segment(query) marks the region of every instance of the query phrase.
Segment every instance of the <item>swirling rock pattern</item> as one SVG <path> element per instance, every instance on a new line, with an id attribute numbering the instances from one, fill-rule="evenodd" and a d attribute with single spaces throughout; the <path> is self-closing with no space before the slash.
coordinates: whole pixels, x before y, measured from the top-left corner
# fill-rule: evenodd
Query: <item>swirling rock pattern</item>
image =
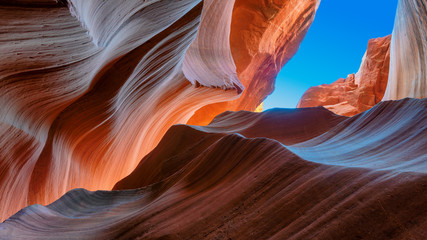
<path id="1" fill-rule="evenodd" d="M 3 220 L 29 204 L 49 204 L 71 189 L 81 187 L 91 190 L 110 189 L 121 179 L 133 171 L 143 157 L 153 149 L 172 125 L 187 122 L 200 107 L 219 102 L 225 102 L 238 98 L 244 89 L 254 89 L 252 77 L 241 78 L 238 74 L 250 68 L 236 60 L 237 34 L 255 32 L 263 34 L 251 38 L 256 44 L 244 43 L 242 49 L 252 46 L 251 56 L 267 55 L 283 64 L 286 57 L 293 54 L 313 19 L 317 1 L 311 0 L 297 1 L 252 1 L 246 5 L 245 1 L 158 0 L 142 1 L 138 0 L 120 1 L 111 0 L 27 1 L 1 0 L 0 5 L 0 44 L 0 136 L 0 216 Z M 257 17 L 247 22 L 236 19 L 236 14 L 246 13 Z M 264 93 L 250 99 L 258 106 L 266 95 Z M 257 60 L 258 64 L 252 65 L 250 71 L 254 74 L 264 60 Z M 211 113 L 217 116 L 224 108 L 217 108 Z M 210 117 L 202 116 L 197 124 L 206 121 Z M 289 23 L 293 29 L 291 33 L 285 28 Z M 272 33 L 276 40 L 272 42 L 268 38 Z M 276 22 L 285 20 L 282 27 Z M 234 109 L 245 109 L 235 104 Z M 241 101 L 248 101 L 249 97 L 243 97 Z M 277 73 L 280 67 L 276 67 L 273 72 Z M 268 84 L 272 85 L 273 77 Z"/>
<path id="2" fill-rule="evenodd" d="M 351 118 L 337 116 L 323 108 L 269 111 L 264 113 L 230 112 L 218 117 L 211 125 L 204 127 L 178 125 L 171 128 L 160 143 L 140 164 L 132 174 L 117 184 L 115 188 L 128 190 L 90 192 L 82 189 L 73 190 L 48 206 L 34 205 L 26 208 L 0 225 L 0 237 L 24 239 L 28 237 L 55 239 L 54 233 L 61 231 L 62 238 L 81 239 L 105 238 L 112 239 L 309 239 L 314 237 L 321 239 L 422 239 L 427 233 L 424 227 L 427 222 L 425 203 L 427 199 L 427 153 L 424 147 L 427 143 L 425 136 L 427 130 L 426 113 L 427 100 L 406 99 L 398 101 L 381 103 L 365 113 Z M 308 135 L 302 131 L 294 131 L 295 128 L 305 128 L 307 120 L 312 122 L 311 126 L 325 133 L 301 143 Z M 282 126 L 261 131 L 258 126 L 266 122 L 282 122 Z M 312 121 L 314 117 L 325 120 L 321 122 Z M 387 128 L 380 134 L 373 130 Z M 286 146 L 280 142 L 288 142 L 294 145 Z"/>
<path id="3" fill-rule="evenodd" d="M 348 116 L 353 116 L 369 109 L 382 100 L 386 89 L 388 79 L 390 56 L 390 47 L 391 35 L 383 38 L 372 39 L 369 41 L 367 50 L 363 58 L 359 71 L 355 74 L 351 74 L 345 79 L 339 79 L 331 84 L 325 84 L 318 86 L 309 88 L 301 98 L 298 104 L 297 108 L 323 106 L 337 114 Z"/>
<path id="4" fill-rule="evenodd" d="M 239 95 L 244 88 L 237 77 L 236 68 L 231 52 L 230 43 L 230 35 L 231 21 L 234 3 L 234 0 L 217 1 L 213 0 L 206 0 L 204 4 L 205 13 L 202 17 L 202 21 L 196 38 L 187 50 L 183 65 L 183 71 L 187 79 L 195 85 L 200 85 L 211 87 L 220 87 L 226 89 L 236 89 Z"/>
<path id="5" fill-rule="evenodd" d="M 424 239 L 427 234 L 425 204 L 427 200 L 426 99 L 407 99 L 379 103 L 369 110 L 350 118 L 336 115 L 322 107 L 291 110 L 276 109 L 261 113 L 228 111 L 212 118 L 227 109 L 254 110 L 272 89 L 275 76 L 285 62 L 294 54 L 314 17 L 319 0 L 288 1 L 227 0 L 223 1 L 179 0 L 116 1 L 91 0 L 48 1 L 3 1 L 0 6 L 0 48 L 4 54 L 0 56 L 0 209 L 4 221 L 0 226 L 0 239 L 135 239 L 221 239 L 225 238 L 266 239 L 346 239 L 351 238 L 384 239 L 397 238 Z M 410 58 L 422 64 L 423 32 L 413 28 L 425 26 L 425 6 L 421 0 L 400 0 L 398 16 L 409 20 L 397 20 L 393 38 L 402 39 L 402 32 L 411 36 L 401 41 L 392 40 L 391 59 Z M 388 82 L 387 89 L 425 80 L 425 69 L 420 64 L 409 70 L 418 77 Z M 406 55 L 404 46 L 412 46 L 420 50 L 420 55 Z M 362 66 L 361 79 L 367 73 Z M 197 126 L 212 120 L 208 126 Z M 196 125 L 174 125 L 188 122 Z M 217 40 L 208 34 L 218 34 Z"/>
<path id="6" fill-rule="evenodd" d="M 228 99 L 236 93 L 220 93 L 208 88 L 196 89 L 185 79 L 180 67 L 184 53 L 196 34 L 202 5 L 194 1 L 178 1 L 147 2 L 142 5 L 140 1 L 133 1 L 138 8 L 128 15 L 112 21 L 108 27 L 113 29 L 103 29 L 97 26 L 100 22 L 99 17 L 124 8 L 129 5 L 114 5 L 115 1 L 72 1 L 71 6 L 74 12 L 88 29 L 89 35 L 67 8 L 52 8 L 2 7 L 0 16 L 8 23 L 2 30 L 5 53 L 2 57 L 1 88 L 2 135 L 7 136 L 2 145 L 2 175 L 1 189 L 2 193 L 1 210 L 3 219 L 29 203 L 49 203 L 74 187 L 85 187 L 89 189 L 110 189 L 115 182 L 129 173 L 145 153 L 151 150 L 168 126 L 191 117 L 192 113 L 206 101 Z M 150 28 L 143 27 L 144 20 L 141 16 L 155 14 L 158 18 Z M 30 146 L 29 154 L 24 156 L 21 150 L 25 146 Z M 25 145 L 19 148 L 8 147 L 16 142 Z M 157 10 L 167 7 L 171 9 L 160 14 Z M 10 158 L 11 154 L 22 157 L 18 159 Z M 80 10 L 84 4 L 90 5 L 84 8 L 87 13 Z M 169 110 L 174 115 L 167 118 Z M 33 19 L 45 19 L 42 23 Z M 170 98 L 168 103 L 160 100 Z M 107 180 L 100 178 L 110 175 Z M 31 138 L 33 142 L 27 143 Z"/>
<path id="7" fill-rule="evenodd" d="M 254 111 L 273 90 L 276 77 L 283 66 L 291 59 L 298 49 L 315 16 L 320 0 L 282 1 L 235 0 L 234 9 L 232 14 L 230 34 L 230 43 L 231 51 L 236 67 L 237 75 L 245 90 L 238 99 L 230 101 L 208 105 L 198 110 L 188 123 L 195 125 L 206 125 L 217 115 L 227 110 L 237 111 L 242 110 Z"/>

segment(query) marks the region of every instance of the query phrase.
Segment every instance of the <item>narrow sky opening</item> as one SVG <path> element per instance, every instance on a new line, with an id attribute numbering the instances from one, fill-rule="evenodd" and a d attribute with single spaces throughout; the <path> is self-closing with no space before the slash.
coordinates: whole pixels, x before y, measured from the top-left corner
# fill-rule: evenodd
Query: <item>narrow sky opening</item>
<path id="1" fill-rule="evenodd" d="M 284 67 L 278 75 L 274 92 L 264 101 L 264 110 L 277 107 L 284 108 L 295 108 L 304 92 L 310 87 L 322 84 L 329 84 L 340 78 L 344 78 L 349 74 L 357 72 L 361 63 L 362 58 L 366 50 L 369 39 L 386 36 L 392 33 L 398 0 L 322 0 L 313 23 L 300 47 L 299 51 Z"/>

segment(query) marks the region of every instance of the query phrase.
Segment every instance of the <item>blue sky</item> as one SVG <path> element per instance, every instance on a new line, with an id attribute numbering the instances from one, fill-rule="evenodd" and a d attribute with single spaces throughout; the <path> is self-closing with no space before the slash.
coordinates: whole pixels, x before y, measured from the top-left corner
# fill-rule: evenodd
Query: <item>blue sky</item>
<path id="1" fill-rule="evenodd" d="M 396 9 L 398 0 L 322 0 L 313 23 L 308 32 L 297 53 L 284 67 L 277 77 L 275 91 L 264 102 L 264 110 L 276 107 L 287 108 L 294 108 L 305 91 L 312 86 L 331 83 L 340 78 L 345 78 L 348 74 L 357 72 L 367 47 L 368 40 L 372 38 L 383 37 L 392 33 Z"/>

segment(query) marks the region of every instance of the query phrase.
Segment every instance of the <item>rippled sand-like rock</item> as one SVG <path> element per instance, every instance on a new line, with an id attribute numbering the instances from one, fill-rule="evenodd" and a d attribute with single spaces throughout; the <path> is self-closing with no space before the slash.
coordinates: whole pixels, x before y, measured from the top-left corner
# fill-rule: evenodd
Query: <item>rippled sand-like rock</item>
<path id="1" fill-rule="evenodd" d="M 322 107 L 291 110 L 271 110 L 263 113 L 225 112 L 218 116 L 207 126 L 199 126 L 225 110 L 254 110 L 272 89 L 275 76 L 285 62 L 294 54 L 312 21 L 319 2 L 315 0 L 294 1 L 214 0 L 113 1 L 87 0 L 52 1 L 0 0 L 0 48 L 0 159 L 0 215 L 6 221 L 0 224 L 0 238 L 13 239 L 76 239 L 111 238 L 216 239 L 220 238 L 333 239 L 363 238 L 378 239 L 403 238 L 423 239 L 427 222 L 424 207 L 426 200 L 426 99 L 406 99 L 398 101 L 381 102 L 368 111 L 350 118 L 336 115 Z M 400 0 L 400 17 L 411 19 L 402 22 L 424 26 L 425 7 L 420 0 Z M 399 28 L 411 36 L 404 44 L 422 49 L 422 32 L 405 25 Z M 422 80 L 424 67 L 414 67 L 411 72 L 418 72 Z M 398 81 L 387 88 L 406 85 Z M 401 47 L 400 55 L 410 58 Z M 411 18 L 417 13 L 420 21 Z M 174 125 L 188 122 L 194 125 Z"/>
<path id="2" fill-rule="evenodd" d="M 314 17 L 317 0 L 293 1 L 214 1 L 186 0 L 142 1 L 138 0 L 120 1 L 83 0 L 53 1 L 1 0 L 0 5 L 0 98 L 0 205 L 0 217 L 2 221 L 30 203 L 48 204 L 57 199 L 70 189 L 81 187 L 91 190 L 110 190 L 116 182 L 131 173 L 142 158 L 153 149 L 172 125 L 188 122 L 196 110 L 213 103 L 230 101 L 242 95 L 242 91 L 253 91 L 252 77 L 242 78 L 238 75 L 248 68 L 235 59 L 239 57 L 233 52 L 238 44 L 245 50 L 248 43 L 241 44 L 236 39 L 239 34 L 256 35 L 249 56 L 269 55 L 276 56 L 274 52 L 281 47 L 279 59 L 293 54 Z M 277 21 L 285 21 L 285 25 L 292 23 L 292 30 L 277 28 Z M 262 94 L 250 99 L 258 106 L 266 95 Z M 248 21 L 235 18 L 239 12 L 249 14 Z M 250 68 L 253 74 L 264 65 L 257 63 Z M 226 109 L 219 108 L 211 113 L 216 115 Z M 279 65 L 274 71 L 279 71 Z"/>
<path id="3" fill-rule="evenodd" d="M 156 148 L 144 158 L 134 172 L 115 186 L 116 191 L 102 191 L 92 192 L 82 189 L 73 190 L 48 206 L 34 205 L 24 209 L 0 225 L 0 237 L 23 239 L 27 237 L 49 239 L 56 239 L 55 233 L 61 232 L 61 238 L 88 239 L 98 238 L 111 239 L 267 239 L 379 239 L 423 239 L 427 233 L 425 226 L 427 219 L 425 208 L 427 197 L 426 107 L 427 100 L 405 99 L 398 101 L 382 102 L 367 112 L 350 118 L 335 115 L 324 108 L 315 108 L 291 110 L 276 109 L 261 113 L 237 112 L 227 112 L 217 118 L 209 125 L 205 127 L 178 125 L 171 128 Z M 276 124 L 276 128 L 263 129 L 264 123 Z M 312 128 L 305 132 L 300 130 L 307 127 Z"/>
<path id="4" fill-rule="evenodd" d="M 297 107 L 301 108 L 308 107 L 322 106 L 338 114 L 346 116 L 352 116 L 369 109 L 382 100 L 386 89 L 388 77 L 390 57 L 390 47 L 391 35 L 383 38 L 371 39 L 368 44 L 367 50 L 363 58 L 359 71 L 355 74 L 351 74 L 345 79 L 341 78 L 331 84 L 323 84 L 319 86 L 312 87 L 307 90 L 301 98 Z"/>

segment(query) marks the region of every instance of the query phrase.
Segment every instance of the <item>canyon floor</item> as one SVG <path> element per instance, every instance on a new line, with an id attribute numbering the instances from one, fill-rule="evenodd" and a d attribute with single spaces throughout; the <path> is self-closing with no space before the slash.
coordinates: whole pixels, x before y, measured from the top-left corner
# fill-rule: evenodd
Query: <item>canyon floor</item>
<path id="1" fill-rule="evenodd" d="M 147 155 L 130 175 L 117 183 L 112 191 L 88 191 L 84 189 L 74 189 L 48 206 L 33 205 L 23 209 L 0 225 L 0 237 L 19 239 L 31 238 L 44 239 L 57 239 L 59 234 L 61 239 L 423 239 L 427 233 L 427 166 L 426 155 L 427 137 L 427 100 L 405 99 L 397 101 L 382 102 L 366 112 L 349 118 L 336 115 L 323 107 L 295 109 L 275 109 L 260 113 L 242 111 L 236 112 L 226 112 L 218 116 L 207 126 L 176 125 L 169 129 L 157 147 Z"/>

